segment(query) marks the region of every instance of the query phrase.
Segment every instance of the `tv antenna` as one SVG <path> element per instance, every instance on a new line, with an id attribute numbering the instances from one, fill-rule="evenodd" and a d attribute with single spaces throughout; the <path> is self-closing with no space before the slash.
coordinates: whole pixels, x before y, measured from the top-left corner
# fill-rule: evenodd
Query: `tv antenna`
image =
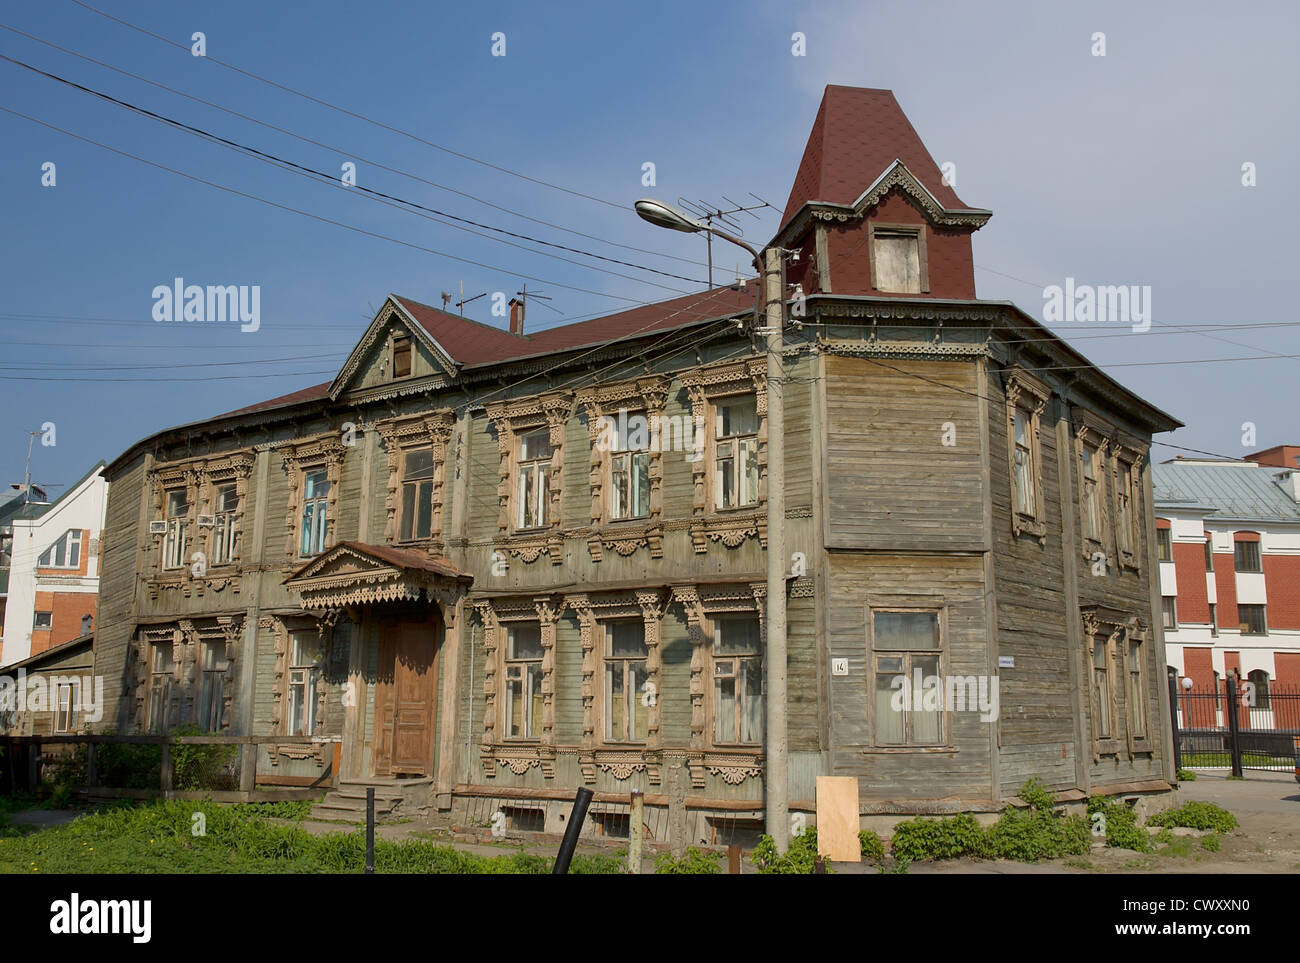
<path id="1" fill-rule="evenodd" d="M 463 280 L 460 283 L 460 300 L 455 303 L 460 312 L 461 317 L 465 316 L 463 308 L 465 304 L 470 303 L 478 299 L 487 295 L 487 291 L 469 298 L 464 298 L 464 291 Z M 449 300 L 450 296 L 443 294 Z"/>
<path id="2" fill-rule="evenodd" d="M 530 298 L 543 302 L 542 306 L 546 307 L 559 315 L 564 313 L 545 302 L 554 300 L 551 296 L 546 296 L 539 292 L 535 291 L 531 293 L 527 292 L 526 282 L 522 290 L 516 292 L 516 296 L 520 298 L 526 309 L 526 306 Z"/>
<path id="3" fill-rule="evenodd" d="M 767 208 L 773 208 L 771 204 L 751 192 L 747 192 L 757 203 L 739 203 L 722 194 L 723 200 L 731 207 L 725 208 L 704 200 L 689 201 L 683 197 L 678 196 L 678 205 L 710 226 L 716 221 L 731 233 L 744 237 L 743 227 L 734 216 L 744 212 L 757 220 L 760 216 L 753 212 Z M 709 288 L 713 288 L 712 234 L 705 231 L 708 259 Z"/>

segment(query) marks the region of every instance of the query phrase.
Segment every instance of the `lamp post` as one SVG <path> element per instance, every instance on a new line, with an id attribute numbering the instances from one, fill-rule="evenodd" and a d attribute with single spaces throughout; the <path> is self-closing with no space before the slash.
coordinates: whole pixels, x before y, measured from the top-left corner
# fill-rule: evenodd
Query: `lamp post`
<path id="1" fill-rule="evenodd" d="M 764 345 L 766 354 L 767 464 L 766 649 L 765 823 L 779 853 L 785 853 L 789 844 L 788 776 L 786 567 L 784 537 L 784 416 L 782 363 L 784 318 L 784 273 L 780 250 L 769 246 L 761 253 L 742 240 L 718 228 L 699 222 L 673 207 L 652 199 L 642 199 L 635 203 L 636 214 L 656 226 L 688 233 L 708 233 L 746 249 L 760 275 L 767 324 L 761 324 L 756 304 L 753 330 Z"/>

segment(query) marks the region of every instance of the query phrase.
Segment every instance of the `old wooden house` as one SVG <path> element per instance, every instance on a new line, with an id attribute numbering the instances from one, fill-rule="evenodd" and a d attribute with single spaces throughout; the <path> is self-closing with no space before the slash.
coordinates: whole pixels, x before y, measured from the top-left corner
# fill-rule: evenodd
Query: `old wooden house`
<path id="1" fill-rule="evenodd" d="M 326 804 L 346 808 L 371 783 L 385 805 L 448 810 L 466 822 L 559 832 L 577 786 L 596 791 L 590 833 L 626 834 L 628 790 L 645 791 L 648 829 L 656 840 L 720 842 L 760 828 L 764 794 L 764 608 L 768 447 L 785 446 L 790 806 L 812 812 L 817 775 L 857 775 L 863 815 L 997 809 L 1032 775 L 1064 793 L 1164 791 L 1171 780 L 1148 444 L 1179 423 L 1122 387 L 1014 305 L 975 298 L 971 237 L 991 216 L 956 197 L 889 91 L 831 87 L 825 94 L 773 246 L 785 249 L 790 318 L 784 354 L 785 434 L 767 433 L 766 360 L 751 336 L 757 285 L 715 289 L 581 323 L 528 332 L 518 303 L 508 331 L 390 295 L 332 382 L 148 437 L 113 461 L 96 655 L 107 684 L 105 721 L 121 731 L 154 731 L 186 721 L 219 732 L 316 736 L 314 745 L 269 746 L 259 762 L 259 780 L 306 781 L 336 763 L 345 784 Z"/>

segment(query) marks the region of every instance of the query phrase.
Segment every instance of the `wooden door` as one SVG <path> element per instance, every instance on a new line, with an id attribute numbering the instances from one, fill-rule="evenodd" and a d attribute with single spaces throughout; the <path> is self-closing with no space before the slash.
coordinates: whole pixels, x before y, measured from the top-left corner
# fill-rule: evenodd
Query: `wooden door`
<path id="1" fill-rule="evenodd" d="M 432 776 L 434 736 L 437 702 L 437 649 L 438 621 L 435 617 L 423 622 L 404 620 L 386 620 L 381 623 L 378 655 L 379 679 L 376 687 L 374 760 L 376 776 Z"/>

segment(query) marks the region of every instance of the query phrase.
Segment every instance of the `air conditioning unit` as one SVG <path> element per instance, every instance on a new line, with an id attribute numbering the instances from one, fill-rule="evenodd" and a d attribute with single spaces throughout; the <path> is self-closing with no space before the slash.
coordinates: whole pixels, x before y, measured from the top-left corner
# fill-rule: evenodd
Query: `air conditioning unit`
<path id="1" fill-rule="evenodd" d="M 215 526 L 215 515 L 206 515 L 200 514 L 198 517 L 198 526 L 201 528 L 210 528 Z"/>
<path id="2" fill-rule="evenodd" d="M 156 534 L 166 534 L 168 527 L 167 521 L 163 520 L 149 521 L 149 532 L 151 535 Z"/>

